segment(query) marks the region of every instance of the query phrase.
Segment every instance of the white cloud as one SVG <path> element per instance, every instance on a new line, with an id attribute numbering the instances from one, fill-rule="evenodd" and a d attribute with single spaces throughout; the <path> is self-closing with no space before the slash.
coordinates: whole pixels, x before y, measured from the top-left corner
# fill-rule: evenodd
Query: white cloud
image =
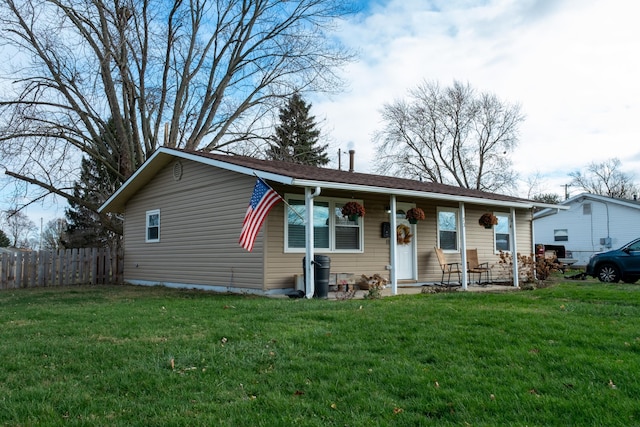
<path id="1" fill-rule="evenodd" d="M 521 128 L 521 142 L 513 158 L 516 170 L 524 177 L 538 171 L 551 184 L 543 191 L 561 193 L 560 185 L 569 181 L 568 173 L 585 167 L 588 163 L 618 157 L 627 171 L 637 170 L 640 163 L 638 120 L 640 116 L 640 57 L 640 30 L 635 22 L 634 3 L 621 0 L 605 2 L 594 0 L 550 0 L 532 1 L 508 0 L 424 2 L 420 1 L 390 0 L 373 6 L 363 15 L 345 24 L 341 36 L 345 43 L 361 52 L 361 60 L 344 70 L 351 90 L 331 99 L 313 99 L 314 114 L 325 118 L 333 129 L 331 137 L 342 146 L 352 142 L 356 152 L 356 169 L 369 172 L 375 157 L 371 135 L 381 127 L 380 110 L 384 103 L 405 96 L 406 91 L 426 79 L 449 85 L 455 79 L 470 83 L 477 90 L 491 92 L 506 101 L 520 104 L 527 119 Z"/>

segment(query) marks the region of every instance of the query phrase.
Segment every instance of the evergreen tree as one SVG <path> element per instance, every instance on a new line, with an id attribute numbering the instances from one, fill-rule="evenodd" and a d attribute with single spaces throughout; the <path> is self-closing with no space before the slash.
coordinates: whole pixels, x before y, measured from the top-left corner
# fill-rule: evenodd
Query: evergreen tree
<path id="1" fill-rule="evenodd" d="M 3 230 L 0 230 L 0 247 L 6 247 L 10 246 L 11 242 L 7 235 L 5 234 Z"/>
<path id="2" fill-rule="evenodd" d="M 96 209 L 116 190 L 121 183 L 115 174 L 111 173 L 105 166 L 100 164 L 93 158 L 86 157 L 82 159 L 80 180 L 74 184 L 73 194 L 75 199 L 84 200 L 82 204 L 70 199 L 69 206 L 65 211 L 67 222 L 66 239 L 62 242 L 64 247 L 71 248 L 102 247 L 109 247 L 119 244 L 122 233 L 122 221 L 112 214 L 99 214 Z"/>
<path id="3" fill-rule="evenodd" d="M 122 233 L 122 220 L 114 214 L 100 214 L 96 211 L 102 204 L 122 183 L 120 176 L 116 171 L 117 167 L 103 163 L 95 157 L 87 157 L 82 158 L 80 179 L 74 184 L 73 198 L 69 200 L 69 207 L 65 211 L 67 222 L 66 235 L 61 237 L 63 246 L 69 248 L 104 247 L 116 247 L 120 244 Z M 100 146 L 108 154 L 104 158 L 118 159 L 118 153 L 113 153 L 104 134 Z M 109 120 L 109 127 L 105 132 L 112 132 L 113 123 Z"/>
<path id="4" fill-rule="evenodd" d="M 329 144 L 318 145 L 320 133 L 315 122 L 315 117 L 308 114 L 312 104 L 307 104 L 297 92 L 289 100 L 286 106 L 279 109 L 280 124 L 275 129 L 275 134 L 271 138 L 270 146 L 266 153 L 268 158 L 274 160 L 280 160 L 294 163 L 318 166 L 326 165 L 329 161 L 326 151 Z"/>

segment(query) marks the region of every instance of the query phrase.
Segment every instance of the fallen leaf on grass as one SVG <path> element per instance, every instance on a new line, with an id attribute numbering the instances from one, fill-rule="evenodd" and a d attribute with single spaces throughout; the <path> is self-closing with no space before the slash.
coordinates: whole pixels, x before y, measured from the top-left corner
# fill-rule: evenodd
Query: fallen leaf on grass
<path id="1" fill-rule="evenodd" d="M 331 406 L 332 409 L 337 409 L 337 405 L 334 403 L 332 403 Z"/>
<path id="2" fill-rule="evenodd" d="M 300 390 L 296 390 L 294 393 L 295 396 L 298 396 L 306 394 L 304 392 Z"/>
<path id="3" fill-rule="evenodd" d="M 613 383 L 611 379 L 610 379 L 608 384 L 611 389 L 616 389 L 616 385 Z"/>
<path id="4" fill-rule="evenodd" d="M 401 408 L 395 407 L 393 411 L 394 414 L 398 414 L 403 412 L 403 409 Z"/>

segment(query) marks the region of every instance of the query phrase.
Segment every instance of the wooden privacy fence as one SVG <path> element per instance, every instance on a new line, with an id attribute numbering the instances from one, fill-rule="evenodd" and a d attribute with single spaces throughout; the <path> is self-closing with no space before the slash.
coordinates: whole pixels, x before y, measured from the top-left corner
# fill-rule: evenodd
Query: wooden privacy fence
<path id="1" fill-rule="evenodd" d="M 0 289 L 28 288 L 86 284 L 122 284 L 123 258 L 121 252 L 107 248 L 85 248 L 83 249 L 75 249 L 40 251 L 8 253 L 0 253 Z"/>

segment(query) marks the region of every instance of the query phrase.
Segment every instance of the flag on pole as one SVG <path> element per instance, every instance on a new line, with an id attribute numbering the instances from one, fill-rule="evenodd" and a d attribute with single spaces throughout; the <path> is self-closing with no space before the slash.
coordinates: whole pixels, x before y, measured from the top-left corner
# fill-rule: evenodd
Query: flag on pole
<path id="1" fill-rule="evenodd" d="M 239 244 L 248 251 L 252 251 L 256 237 L 267 215 L 273 206 L 281 200 L 279 194 L 258 177 L 245 215 L 239 240 Z"/>

